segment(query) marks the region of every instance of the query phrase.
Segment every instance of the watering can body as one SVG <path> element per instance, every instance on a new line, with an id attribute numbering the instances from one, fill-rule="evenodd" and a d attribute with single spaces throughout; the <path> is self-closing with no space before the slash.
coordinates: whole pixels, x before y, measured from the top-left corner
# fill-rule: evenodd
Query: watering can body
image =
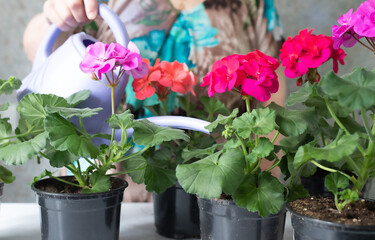
<path id="1" fill-rule="evenodd" d="M 81 71 L 79 65 L 85 55 L 85 51 L 87 46 L 96 42 L 97 40 L 83 32 L 72 35 L 59 47 L 52 53 L 52 49 L 55 42 L 61 31 L 56 26 L 51 25 L 39 47 L 33 63 L 32 72 L 23 79 L 21 88 L 17 92 L 17 96 L 18 100 L 22 99 L 27 93 L 53 94 L 66 98 L 79 91 L 84 90 L 91 90 L 91 95 L 87 100 L 81 103 L 77 107 L 103 108 L 100 114 L 84 120 L 87 132 L 101 132 L 106 126 L 97 123 L 103 123 L 111 114 L 111 93 L 110 89 L 105 87 L 101 82 L 92 80 L 90 75 Z M 99 4 L 99 14 L 109 26 L 113 32 L 117 42 L 127 47 L 129 40 L 125 27 L 118 17 L 109 7 L 104 4 Z M 124 93 L 129 76 L 124 74 L 118 86 L 115 90 L 115 105 L 118 105 Z M 115 78 L 118 76 L 115 72 Z"/>

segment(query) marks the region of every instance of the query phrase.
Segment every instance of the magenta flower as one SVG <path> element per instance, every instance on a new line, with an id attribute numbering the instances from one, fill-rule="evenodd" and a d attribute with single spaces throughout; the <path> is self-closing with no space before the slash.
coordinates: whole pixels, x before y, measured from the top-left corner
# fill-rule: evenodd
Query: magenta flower
<path id="1" fill-rule="evenodd" d="M 355 45 L 357 41 L 352 35 L 353 34 L 357 35 L 359 39 L 358 35 L 354 33 L 353 26 L 353 20 L 352 15 L 353 9 L 350 9 L 347 13 L 343 14 L 337 21 L 341 26 L 334 25 L 332 28 L 332 39 L 334 40 L 334 44 L 333 45 L 334 49 L 339 49 L 341 45 L 342 45 L 349 48 L 354 46 Z"/>
<path id="2" fill-rule="evenodd" d="M 235 86 L 237 79 L 237 71 L 240 65 L 239 64 L 238 55 L 231 55 L 217 61 L 213 65 L 211 73 L 208 73 L 203 79 L 202 87 L 206 86 L 210 86 L 209 89 L 209 96 L 211 97 L 215 92 L 222 93 L 228 90 L 229 91 Z"/>
<path id="3" fill-rule="evenodd" d="M 113 52 L 113 48 L 109 45 L 101 42 L 97 42 L 95 43 L 90 45 L 86 48 L 86 52 L 84 57 L 82 61 L 79 66 L 82 71 L 86 73 L 90 73 L 97 72 L 99 80 L 100 78 L 101 80 L 101 75 L 110 71 L 115 67 L 116 59 L 111 56 Z"/>
<path id="4" fill-rule="evenodd" d="M 353 15 L 353 20 L 354 30 L 359 36 L 364 37 L 372 38 L 375 37 L 375 0 L 369 0 L 364 2 L 359 6 L 357 10 Z"/>
<path id="5" fill-rule="evenodd" d="M 317 68 L 323 63 L 328 60 L 331 54 L 330 45 L 330 38 L 324 35 L 309 35 L 305 40 L 303 43 L 303 50 L 299 58 L 302 63 L 309 68 Z"/>
<path id="6" fill-rule="evenodd" d="M 303 75 L 308 71 L 308 67 L 303 63 L 299 60 L 299 58 L 302 52 L 303 47 L 301 42 L 295 40 L 290 37 L 288 37 L 286 41 L 284 43 L 281 50 L 280 51 L 280 58 L 282 62 L 282 66 L 286 67 L 285 68 L 285 75 L 289 78 L 293 78 L 298 77 Z"/>
<path id="7" fill-rule="evenodd" d="M 130 74 L 136 79 L 143 78 L 148 72 L 148 65 L 142 61 L 142 59 L 140 55 L 140 52 L 138 48 L 134 43 L 130 41 L 128 45 L 129 53 L 122 63 L 123 69 L 127 71 L 125 72 L 130 75 Z"/>

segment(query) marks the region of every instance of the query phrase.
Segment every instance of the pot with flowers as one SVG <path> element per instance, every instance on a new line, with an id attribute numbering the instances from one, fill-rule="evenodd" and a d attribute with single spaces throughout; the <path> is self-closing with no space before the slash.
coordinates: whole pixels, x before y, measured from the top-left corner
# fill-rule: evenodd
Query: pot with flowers
<path id="1" fill-rule="evenodd" d="M 182 150 L 189 145 L 196 145 L 209 148 L 214 142 L 213 136 L 207 134 L 208 130 L 202 132 L 189 130 L 187 133 L 191 139 L 189 143 L 182 141 L 165 142 L 149 155 L 144 164 L 144 168 L 129 174 L 136 183 L 145 183 L 147 191 L 154 192 L 153 198 L 154 208 L 155 224 L 157 232 L 163 236 L 175 238 L 200 238 L 199 212 L 197 200 L 194 194 L 189 194 L 185 192 L 177 181 L 176 174 L 176 167 L 180 164 L 185 163 L 183 157 L 186 153 Z M 159 116 L 173 114 L 196 118 L 201 120 L 202 126 L 208 125 L 218 113 L 227 113 L 228 111 L 221 102 L 213 98 L 201 97 L 200 101 L 204 109 L 200 110 L 190 102 L 191 95 L 196 96 L 192 88 L 198 83 L 195 75 L 188 69 L 187 65 L 176 61 L 170 62 L 157 60 L 151 67 L 148 59 L 143 60 L 149 65 L 149 71 L 147 75 L 139 79 L 134 79 L 132 84 L 135 96 L 138 100 L 142 100 L 156 96 L 158 100 L 158 104 L 145 107 L 154 115 Z M 172 101 L 174 103 L 173 108 L 168 107 Z M 188 162 L 192 162 L 195 160 L 190 158 Z M 176 94 L 180 95 L 176 99 Z"/>
<path id="2" fill-rule="evenodd" d="M 375 104 L 374 93 L 374 83 L 375 75 L 373 71 L 358 67 L 351 73 L 339 77 L 334 72 L 330 72 L 323 77 L 319 83 L 310 84 L 306 82 L 299 91 L 290 96 L 289 102 L 299 102 L 309 107 L 314 107 L 316 115 L 320 125 L 320 136 L 313 135 L 299 147 L 289 165 L 291 169 L 309 166 L 315 166 L 329 173 L 325 178 L 325 186 L 332 193 L 332 197 L 309 197 L 290 202 L 288 208 L 291 213 L 295 239 L 375 239 L 375 205 L 374 201 L 363 198 L 363 193 L 366 182 L 375 176 L 374 139 L 375 129 L 373 112 Z M 375 52 L 373 37 L 375 37 L 373 19 L 375 4 L 374 0 L 370 0 L 362 3 L 354 13 L 352 9 L 338 19 L 340 26 L 333 26 L 333 45 L 336 50 L 341 46 L 350 47 L 358 43 Z M 300 140 L 305 136 L 300 136 Z"/>
<path id="3" fill-rule="evenodd" d="M 147 150 L 166 141 L 181 139 L 188 141 L 188 136 L 181 130 L 158 126 L 145 119 L 137 122 L 129 110 L 119 114 L 115 114 L 115 88 L 126 83 L 125 79 L 129 73 L 140 77 L 147 73 L 147 66 L 143 64 L 138 50 L 134 44 L 130 43 L 127 48 L 118 43 L 105 44 L 98 41 L 88 46 L 84 57 L 78 67 L 86 74 L 90 74 L 93 78 L 93 84 L 103 84 L 103 91 L 111 91 L 108 107 L 113 112 L 106 122 L 95 122 L 99 129 L 103 129 L 100 125 L 106 125 L 110 132 L 89 132 L 87 127 L 87 120 L 99 113 L 103 108 L 81 108 L 91 93 L 84 90 L 66 98 L 51 94 L 29 93 L 20 100 L 17 109 L 20 115 L 20 121 L 14 135 L 1 138 L 2 143 L 7 142 L 0 152 L 0 159 L 7 164 L 19 165 L 30 159 L 47 159 L 52 167 L 66 167 L 74 176 L 56 177 L 52 172 L 44 171 L 40 176 L 35 178 L 31 188 L 37 193 L 39 203 L 41 207 L 41 217 L 42 239 L 119 239 L 119 224 L 122 196 L 127 184 L 124 180 L 113 176 L 122 173 L 111 173 L 107 171 L 115 168 L 115 164 L 127 161 L 137 161 L 142 163 Z M 145 147 L 140 151 L 128 154 L 134 143 Z M 80 167 L 83 160 L 91 166 L 85 169 Z M 139 164 L 128 168 L 124 172 L 133 171 L 137 168 Z"/>
<path id="4" fill-rule="evenodd" d="M 21 80 L 14 78 L 16 77 L 10 77 L 6 80 L 0 79 L 0 96 L 3 94 L 9 94 L 13 92 L 14 90 L 18 89 L 21 84 Z M 9 170 L 5 167 L 1 165 L 0 166 L 0 201 L 3 194 L 4 183 L 8 184 L 14 182 L 15 178 L 10 170 Z M 12 126 L 9 122 L 9 118 L 1 117 L 1 114 L 0 116 L 0 138 L 6 137 L 10 135 L 12 130 Z M 4 103 L 0 105 L 0 111 L 5 111 L 8 109 L 9 105 L 8 103 Z M 1 149 L 7 145 L 7 141 L 5 139 L 4 141 L 0 141 L 0 149 Z"/>
<path id="5" fill-rule="evenodd" d="M 279 87 L 278 78 L 275 71 L 280 65 L 277 60 L 256 50 L 245 55 L 231 55 L 217 61 L 213 64 L 212 69 L 204 78 L 201 86 L 208 86 L 208 94 L 210 98 L 215 94 L 227 91 L 235 91 L 245 101 L 247 111 L 241 114 L 235 108 L 230 114 L 225 116 L 220 114 L 211 124 L 206 127 L 212 133 L 223 137 L 210 147 L 199 151 L 195 149 L 184 156 L 186 161 L 197 153 L 200 160 L 193 162 L 178 165 L 176 171 L 177 179 L 187 193 L 197 194 L 200 213 L 201 235 L 202 239 L 282 239 L 283 235 L 285 219 L 284 196 L 284 186 L 270 171 L 281 163 L 276 155 L 279 149 L 274 143 L 279 133 L 277 129 L 282 130 L 276 123 L 276 111 L 268 107 L 251 109 L 250 104 L 253 100 L 263 102 L 269 100 L 272 93 L 277 92 Z M 264 171 L 260 170 L 261 162 L 274 159 L 273 165 Z M 277 132 L 271 140 L 264 136 L 273 132 Z"/>

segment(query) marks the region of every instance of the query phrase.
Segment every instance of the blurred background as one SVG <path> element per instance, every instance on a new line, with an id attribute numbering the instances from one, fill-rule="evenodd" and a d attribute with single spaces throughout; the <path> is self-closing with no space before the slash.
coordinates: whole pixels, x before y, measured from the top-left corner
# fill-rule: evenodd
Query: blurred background
<path id="1" fill-rule="evenodd" d="M 2 11 L 0 15 L 0 78 L 5 79 L 12 76 L 22 79 L 31 71 L 31 64 L 27 59 L 23 51 L 22 44 L 23 32 L 29 20 L 36 14 L 42 11 L 44 0 L 0 0 L 0 4 Z M 331 35 L 331 29 L 332 25 L 337 24 L 337 19 L 351 8 L 356 9 L 359 4 L 364 1 L 356 0 L 337 0 L 333 1 L 323 0 L 274 0 L 278 9 L 283 28 L 284 37 L 297 35 L 300 30 L 307 28 L 314 29 L 312 33 Z M 35 196 L 29 185 L 34 176 L 38 175 L 46 168 L 48 168 L 48 164 L 44 161 L 39 165 L 34 161 L 30 161 L 22 166 L 14 167 L 10 167 L 16 177 L 15 182 L 6 186 L 2 198 L 2 202 L 35 202 Z M 349 73 L 356 66 L 366 66 L 372 69 L 375 67 L 375 60 L 371 53 L 358 44 L 354 47 L 349 49 L 344 49 L 348 55 L 345 61 L 345 66 L 339 66 L 339 74 Z M 7 111 L 5 115 L 10 116 L 16 116 L 15 106 L 16 100 L 14 95 L 3 97 L 0 98 L 0 103 L 7 101 L 11 103 L 11 108 Z M 296 84 L 295 80 L 288 80 L 288 92 L 296 91 Z M 321 73 L 322 75 L 328 70 L 332 69 L 332 62 L 328 62 Z"/>

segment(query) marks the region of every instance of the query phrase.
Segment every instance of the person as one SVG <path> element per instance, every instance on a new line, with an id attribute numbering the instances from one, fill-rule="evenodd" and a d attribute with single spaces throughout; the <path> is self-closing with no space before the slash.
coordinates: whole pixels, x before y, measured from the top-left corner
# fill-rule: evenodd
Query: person
<path id="1" fill-rule="evenodd" d="M 272 0 L 132 0 L 111 0 L 107 3 L 119 16 L 125 25 L 130 38 L 140 49 L 142 57 L 149 59 L 152 64 L 158 57 L 162 60 L 184 62 L 192 69 L 200 82 L 208 71 L 209 72 L 213 62 L 225 56 L 236 53 L 244 54 L 257 49 L 270 56 L 278 57 L 279 50 L 283 42 L 277 13 Z M 81 31 L 83 26 L 95 20 L 99 29 L 92 33 L 97 40 L 110 43 L 115 40 L 110 29 L 98 16 L 98 2 L 94 0 L 47 0 L 44 4 L 43 12 L 35 16 L 29 23 L 24 33 L 23 44 L 26 55 L 32 61 L 39 45 L 50 24 L 53 23 L 63 31 L 54 45 L 57 47 L 76 31 Z M 147 105 L 153 105 L 157 99 L 152 97 L 143 101 L 137 100 L 131 86 L 130 78 L 125 93 L 126 99 L 125 108 L 131 108 L 136 111 Z M 151 195 L 145 192 L 144 187 L 133 185 L 131 179 L 126 180 L 130 182 L 128 190 L 134 193 L 124 195 L 125 201 L 149 201 Z M 237 107 L 244 111 L 245 107 L 241 99 L 230 92 L 216 96 L 230 108 Z M 286 91 L 285 79 L 279 67 L 279 74 L 280 89 L 265 105 L 272 101 L 284 106 Z M 200 96 L 207 95 L 207 90 L 198 85 L 194 90 L 197 97 L 191 100 L 197 104 Z"/>

